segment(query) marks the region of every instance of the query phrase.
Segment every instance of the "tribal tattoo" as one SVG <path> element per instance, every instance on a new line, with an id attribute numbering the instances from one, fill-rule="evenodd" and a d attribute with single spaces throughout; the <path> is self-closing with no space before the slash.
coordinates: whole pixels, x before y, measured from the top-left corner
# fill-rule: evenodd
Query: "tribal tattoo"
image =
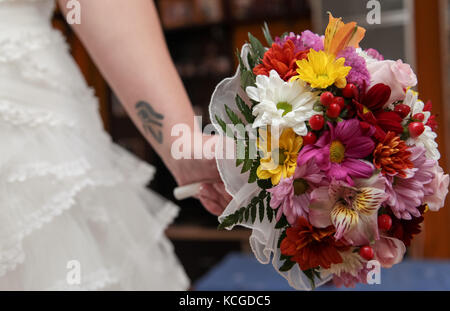
<path id="1" fill-rule="evenodd" d="M 150 104 L 144 101 L 139 101 L 135 107 L 138 115 L 142 123 L 144 129 L 146 133 L 150 133 L 157 142 L 161 144 L 163 141 L 163 135 L 161 129 L 163 125 L 162 120 L 164 119 L 164 115 L 158 113 L 154 110 Z"/>

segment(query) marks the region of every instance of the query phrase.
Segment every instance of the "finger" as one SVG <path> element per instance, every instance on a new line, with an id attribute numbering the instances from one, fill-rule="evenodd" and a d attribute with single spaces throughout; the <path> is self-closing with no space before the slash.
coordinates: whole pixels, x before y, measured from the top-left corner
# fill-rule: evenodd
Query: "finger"
<path id="1" fill-rule="evenodd" d="M 203 192 L 200 194 L 205 196 L 214 201 L 221 206 L 223 210 L 227 207 L 228 203 L 228 202 L 224 197 L 224 192 L 220 190 L 218 191 L 216 188 L 215 183 L 213 184 L 208 184 L 203 187 Z"/>
<path id="2" fill-rule="evenodd" d="M 222 194 L 222 195 L 227 201 L 231 201 L 233 198 L 227 191 L 223 182 L 218 182 L 213 184 L 214 187 L 217 192 Z"/>
<path id="3" fill-rule="evenodd" d="M 199 192 L 198 196 L 201 201 L 208 200 L 206 201 L 210 204 L 214 203 L 215 214 L 216 213 L 221 214 L 225 208 L 224 204 L 220 202 L 220 197 L 221 197 L 220 193 L 217 192 L 212 184 L 202 184 L 202 186 Z M 208 208 L 207 209 L 211 206 L 208 206 Z"/>
<path id="4" fill-rule="evenodd" d="M 216 216 L 218 216 L 222 214 L 223 212 L 223 210 L 221 206 L 214 201 L 209 199 L 205 197 L 201 197 L 200 200 L 200 201 L 207 211 Z"/>
<path id="5" fill-rule="evenodd" d="M 232 198 L 227 192 L 223 183 L 214 183 L 213 186 L 216 192 L 219 196 L 219 201 L 222 207 L 226 208 L 231 200 L 232 200 Z"/>

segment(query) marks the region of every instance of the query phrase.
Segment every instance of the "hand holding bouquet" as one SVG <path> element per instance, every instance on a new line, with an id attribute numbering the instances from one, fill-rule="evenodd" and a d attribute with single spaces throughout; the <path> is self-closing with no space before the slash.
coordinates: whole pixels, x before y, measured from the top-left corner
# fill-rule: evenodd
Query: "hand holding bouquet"
<path id="1" fill-rule="evenodd" d="M 386 60 L 374 49 L 363 50 L 358 46 L 366 31 L 353 22 L 345 24 L 330 14 L 324 37 L 307 30 L 298 35 L 291 33 L 272 39 L 266 25 L 263 31 L 270 48 L 265 47 L 249 33 L 249 43 L 244 45 L 239 56 L 240 66 L 235 76 L 220 83 L 213 96 L 210 108 L 211 116 L 217 128 L 235 141 L 237 160 L 218 160 L 219 169 L 228 191 L 234 198 L 220 219 L 222 228 L 230 229 L 235 225 L 242 225 L 253 229 L 250 244 L 259 262 L 270 263 L 297 289 L 311 289 L 331 279 L 338 285 L 353 286 L 358 282 L 366 283 L 371 261 L 375 260 L 383 267 L 389 267 L 400 262 L 414 235 L 420 232 L 420 226 L 427 211 L 437 211 L 443 206 L 448 189 L 449 178 L 438 164 L 440 156 L 435 139 L 436 121 L 431 112 L 431 103 L 424 103 L 412 88 L 417 84 L 417 79 L 410 66 L 400 61 Z M 235 131 L 240 127 L 247 131 Z"/>

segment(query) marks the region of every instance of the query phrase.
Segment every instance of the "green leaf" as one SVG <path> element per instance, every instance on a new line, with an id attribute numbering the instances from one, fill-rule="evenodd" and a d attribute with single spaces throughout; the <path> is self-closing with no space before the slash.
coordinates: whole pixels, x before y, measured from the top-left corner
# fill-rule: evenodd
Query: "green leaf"
<path id="1" fill-rule="evenodd" d="M 264 219 L 265 206 L 264 205 L 264 200 L 260 198 L 259 201 L 258 206 L 259 204 L 259 219 L 261 223 Z"/>
<path id="2" fill-rule="evenodd" d="M 272 188 L 272 184 L 270 179 L 259 179 L 257 182 L 258 186 L 262 189 L 268 189 Z"/>
<path id="3" fill-rule="evenodd" d="M 250 170 L 251 169 L 253 164 L 253 160 L 249 158 L 249 144 L 247 140 L 246 144 L 245 153 L 245 158 L 243 166 L 241 170 L 241 174 L 243 174 Z M 248 133 L 246 133 L 246 140 L 248 137 Z"/>
<path id="4" fill-rule="evenodd" d="M 250 68 L 255 68 L 258 63 L 258 56 L 251 53 L 248 53 L 247 56 L 247 61 L 249 65 Z"/>
<path id="5" fill-rule="evenodd" d="M 248 86 L 254 86 L 256 82 L 256 78 L 253 72 L 249 70 L 246 69 L 241 72 L 241 86 L 244 91 Z"/>
<path id="6" fill-rule="evenodd" d="M 254 183 L 257 179 L 257 169 L 259 166 L 259 162 L 260 161 L 256 160 L 254 161 L 253 162 L 250 171 L 248 182 L 249 183 Z"/>
<path id="7" fill-rule="evenodd" d="M 276 229 L 281 229 L 286 227 L 290 224 L 287 221 L 286 217 L 283 215 L 282 215 L 279 221 L 276 223 L 275 228 Z"/>
<path id="8" fill-rule="evenodd" d="M 315 281 L 314 277 L 315 277 L 314 269 L 309 269 L 307 270 L 302 270 L 302 271 L 308 278 L 311 284 L 312 289 L 315 289 L 316 285 L 315 287 Z"/>
<path id="9" fill-rule="evenodd" d="M 242 223 L 244 219 L 244 215 L 245 209 L 240 209 L 238 222 L 241 223 Z"/>
<path id="10" fill-rule="evenodd" d="M 216 115 L 215 114 L 215 118 L 221 128 L 224 133 L 226 133 L 226 124 L 221 118 Z"/>
<path id="11" fill-rule="evenodd" d="M 237 56 L 240 68 L 241 73 L 243 70 L 247 70 L 247 69 L 244 63 L 240 54 L 240 53 L 239 49 L 236 49 L 236 56 Z"/>
<path id="12" fill-rule="evenodd" d="M 233 110 L 231 110 L 225 103 L 225 110 L 230 120 L 233 124 L 233 125 L 237 125 L 240 124 L 244 125 L 244 124 Z"/>
<path id="13" fill-rule="evenodd" d="M 314 275 L 317 279 L 321 280 L 321 276 L 319 271 L 317 269 L 313 269 L 313 273 Z"/>
<path id="14" fill-rule="evenodd" d="M 252 114 L 252 110 L 250 108 L 245 102 L 239 95 L 236 95 L 235 99 L 236 103 L 236 105 L 248 123 L 253 123 L 255 118 Z"/>
<path id="15" fill-rule="evenodd" d="M 215 114 L 215 118 L 222 130 L 224 134 L 225 134 L 231 138 L 236 139 L 234 140 L 238 139 L 235 137 L 233 132 L 221 118 L 216 115 Z"/>
<path id="16" fill-rule="evenodd" d="M 241 170 L 241 174 L 243 174 L 247 172 L 251 169 L 253 162 L 251 159 L 246 159 L 245 158 L 244 163 Z"/>
<path id="17" fill-rule="evenodd" d="M 225 229 L 232 226 L 233 225 L 237 224 L 239 221 L 240 214 L 240 210 L 245 208 L 241 208 L 232 214 L 228 215 L 222 222 L 222 223 L 218 225 L 218 229 L 221 230 L 221 229 Z"/>
<path id="18" fill-rule="evenodd" d="M 274 214 L 274 211 L 270 205 L 270 203 L 271 197 L 269 193 L 266 198 L 266 212 L 269 222 L 272 222 Z"/>
<path id="19" fill-rule="evenodd" d="M 272 36 L 271 36 L 269 28 L 267 22 L 264 22 L 264 27 L 262 29 L 264 36 L 267 42 L 269 47 L 272 46 L 273 42 Z"/>
<path id="20" fill-rule="evenodd" d="M 236 167 L 240 166 L 244 161 L 245 159 L 237 157 L 236 160 Z"/>
<path id="21" fill-rule="evenodd" d="M 247 208 L 245 210 L 245 214 L 244 218 L 245 216 L 245 221 L 248 222 L 250 214 L 250 210 L 251 209 Z"/>
<path id="22" fill-rule="evenodd" d="M 253 224 L 256 220 L 256 217 L 257 209 L 256 205 L 252 205 L 250 208 L 251 216 L 251 221 Z"/>
<path id="23" fill-rule="evenodd" d="M 280 268 L 279 270 L 282 272 L 285 272 L 290 270 L 296 263 L 295 261 L 291 261 L 290 259 L 287 259 Z"/>
<path id="24" fill-rule="evenodd" d="M 289 32 L 284 32 L 281 36 L 280 38 L 284 38 L 289 35 Z"/>
<path id="25" fill-rule="evenodd" d="M 249 41 L 250 39 L 251 51 L 252 55 L 257 57 L 257 61 L 262 60 L 266 51 L 264 47 L 259 40 L 250 33 L 248 33 Z"/>
<path id="26" fill-rule="evenodd" d="M 313 110 L 317 112 L 321 112 L 324 110 L 324 106 L 321 103 L 317 102 L 319 103 L 315 103 L 313 107 Z"/>
<path id="27" fill-rule="evenodd" d="M 286 230 L 287 229 L 283 230 L 279 237 L 277 247 L 280 248 L 281 246 L 281 244 L 284 239 L 285 237 L 286 239 L 287 233 L 286 235 Z"/>

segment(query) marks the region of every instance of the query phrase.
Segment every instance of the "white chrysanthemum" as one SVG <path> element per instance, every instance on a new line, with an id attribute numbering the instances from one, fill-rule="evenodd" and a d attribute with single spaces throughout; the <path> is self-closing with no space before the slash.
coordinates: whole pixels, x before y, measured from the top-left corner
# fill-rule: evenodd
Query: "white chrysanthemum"
<path id="1" fill-rule="evenodd" d="M 357 54 L 365 59 L 367 65 L 368 64 L 377 62 L 379 61 L 366 53 L 368 52 L 366 52 L 360 48 L 356 48 L 356 50 L 355 50 Z"/>
<path id="2" fill-rule="evenodd" d="M 343 260 L 342 263 L 336 264 L 331 264 L 330 268 L 323 271 L 324 274 L 329 274 L 327 273 L 338 275 L 336 276 L 341 276 L 342 273 L 348 273 L 356 277 L 361 269 L 363 269 L 363 264 L 361 256 L 356 252 L 350 250 L 340 254 Z"/>
<path id="3" fill-rule="evenodd" d="M 246 92 L 251 99 L 259 103 L 253 107 L 253 114 L 256 118 L 253 124 L 254 128 L 268 125 L 275 126 L 282 128 L 292 128 L 296 134 L 303 136 L 307 134 L 308 131 L 306 123 L 312 116 L 320 113 L 313 110 L 314 104 L 318 101 L 318 97 L 317 93 L 312 92 L 309 86 L 301 80 L 286 82 L 281 78 L 275 70 L 271 70 L 270 76 L 260 75 L 256 76 L 256 87 L 247 87 Z"/>
<path id="4" fill-rule="evenodd" d="M 424 147 L 426 150 L 426 154 L 427 158 L 435 160 L 439 160 L 441 156 L 438 149 L 438 145 L 435 141 L 437 135 L 429 126 L 425 126 L 425 130 L 421 135 L 416 138 L 410 138 L 406 141 L 407 145 L 415 145 Z M 406 125 L 409 119 L 413 117 L 415 114 L 422 113 L 424 114 L 424 124 L 427 123 L 431 115 L 430 111 L 423 111 L 425 105 L 422 101 L 418 99 L 418 93 L 408 88 L 403 103 L 404 104 L 410 107 L 410 112 L 403 122 L 403 125 Z"/>
<path id="5" fill-rule="evenodd" d="M 421 135 L 416 138 L 409 138 L 406 142 L 406 144 L 412 146 L 412 145 L 421 146 L 425 148 L 426 150 L 426 156 L 428 159 L 439 160 L 441 156 L 439 151 L 438 148 L 438 144 L 434 141 L 437 137 L 437 135 L 429 126 L 425 126 L 425 130 L 424 131 Z"/>
<path id="6" fill-rule="evenodd" d="M 407 123 L 409 118 L 410 118 L 416 114 L 421 113 L 423 113 L 425 117 L 423 122 L 426 124 L 431 114 L 429 111 L 423 111 L 425 105 L 422 101 L 418 99 L 418 93 L 412 90 L 413 89 L 408 89 L 405 96 L 403 103 L 404 104 L 410 107 L 410 112 L 406 118 L 405 117 L 404 124 L 406 124 Z"/>

